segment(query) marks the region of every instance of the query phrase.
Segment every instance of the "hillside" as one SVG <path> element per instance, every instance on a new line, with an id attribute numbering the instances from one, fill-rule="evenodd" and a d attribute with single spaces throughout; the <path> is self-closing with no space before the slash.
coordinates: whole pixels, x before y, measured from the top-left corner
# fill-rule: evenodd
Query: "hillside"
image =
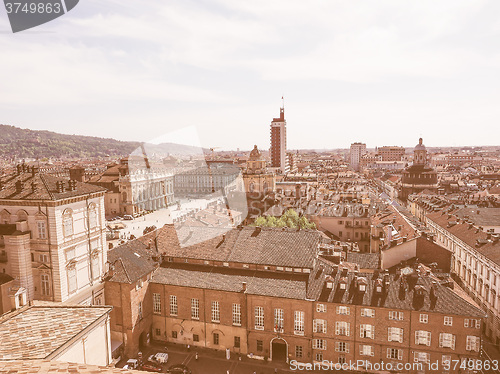
<path id="1" fill-rule="evenodd" d="M 75 135 L 68 135 L 47 131 L 38 131 L 18 128 L 13 126 L 5 125 L 0 125 L 0 158 L 20 158 L 69 157 L 100 157 L 108 155 L 127 155 L 140 145 L 136 142 L 126 142 L 103 138 Z"/>
<path id="2" fill-rule="evenodd" d="M 36 158 L 34 159 L 67 157 L 71 158 L 95 158 L 109 156 L 125 156 L 132 153 L 141 155 L 140 142 L 119 141 L 114 139 L 87 136 L 59 134 L 54 132 L 23 129 L 12 126 L 0 124 L 0 158 L 7 159 L 13 158 L 17 159 Z M 144 148 L 149 156 L 165 156 L 169 154 L 178 155 L 192 155 L 209 154 L 210 150 L 205 148 L 201 149 L 193 146 L 169 143 L 151 144 L 146 143 Z"/>

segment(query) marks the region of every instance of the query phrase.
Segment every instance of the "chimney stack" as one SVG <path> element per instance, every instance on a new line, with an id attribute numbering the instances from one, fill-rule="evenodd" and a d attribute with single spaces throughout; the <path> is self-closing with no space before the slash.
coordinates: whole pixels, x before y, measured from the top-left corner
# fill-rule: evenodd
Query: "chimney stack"
<path id="1" fill-rule="evenodd" d="M 16 190 L 17 194 L 18 193 L 22 192 L 23 188 L 23 182 L 21 180 L 17 180 L 15 184 Z"/>

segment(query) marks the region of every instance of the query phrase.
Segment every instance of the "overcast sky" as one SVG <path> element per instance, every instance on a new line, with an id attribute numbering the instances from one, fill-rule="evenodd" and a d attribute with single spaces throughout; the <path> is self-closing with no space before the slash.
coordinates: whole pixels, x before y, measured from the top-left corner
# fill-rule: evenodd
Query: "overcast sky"
<path id="1" fill-rule="evenodd" d="M 58 132 L 147 141 L 193 125 L 203 146 L 233 149 L 269 148 L 270 120 L 278 115 L 283 93 L 288 132 L 288 148 L 347 148 L 352 141 L 363 141 L 370 147 L 389 145 L 414 146 L 422 135 L 427 146 L 480 145 L 498 145 L 500 110 L 500 2 L 475 0 L 363 1 L 268 0 L 168 1 L 81 0 L 75 9 L 56 20 L 28 31 L 12 34 L 5 10 L 0 8 L 0 123 L 33 129 L 45 129 Z"/>

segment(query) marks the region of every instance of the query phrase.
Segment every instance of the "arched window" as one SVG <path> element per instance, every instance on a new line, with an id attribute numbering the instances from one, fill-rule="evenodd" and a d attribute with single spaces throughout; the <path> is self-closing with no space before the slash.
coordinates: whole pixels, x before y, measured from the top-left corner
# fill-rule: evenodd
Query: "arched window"
<path id="1" fill-rule="evenodd" d="M 28 215 L 26 211 L 24 210 L 19 210 L 17 213 L 17 221 L 27 221 L 28 219 Z"/>
<path id="2" fill-rule="evenodd" d="M 66 209 L 63 213 L 63 235 L 66 237 L 71 236 L 73 233 L 73 220 L 72 213 L 73 213 L 71 209 Z"/>
<path id="3" fill-rule="evenodd" d="M 255 186 L 254 182 L 251 182 L 249 186 L 249 191 L 250 193 L 254 192 Z"/>
<path id="4" fill-rule="evenodd" d="M 122 192 L 122 201 L 125 202 L 127 201 L 127 194 L 126 192 Z"/>
<path id="5" fill-rule="evenodd" d="M 11 216 L 11 215 L 8 211 L 4 209 L 0 214 L 0 223 L 3 224 L 10 224 Z"/>

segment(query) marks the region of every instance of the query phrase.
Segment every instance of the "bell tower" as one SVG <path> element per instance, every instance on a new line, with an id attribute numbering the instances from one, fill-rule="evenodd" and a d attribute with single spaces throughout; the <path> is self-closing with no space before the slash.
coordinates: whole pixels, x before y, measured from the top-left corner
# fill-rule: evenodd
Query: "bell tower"
<path id="1" fill-rule="evenodd" d="M 413 165 L 420 165 L 425 166 L 427 163 L 427 151 L 425 145 L 423 145 L 423 139 L 419 137 L 419 144 L 415 147 L 414 154 Z"/>

